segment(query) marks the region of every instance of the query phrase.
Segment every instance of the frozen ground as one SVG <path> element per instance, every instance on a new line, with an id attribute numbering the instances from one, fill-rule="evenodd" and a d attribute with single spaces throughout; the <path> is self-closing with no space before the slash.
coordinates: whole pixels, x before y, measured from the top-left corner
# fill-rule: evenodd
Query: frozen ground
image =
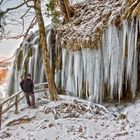
<path id="1" fill-rule="evenodd" d="M 7 114 L 3 116 L 3 124 L 2 129 L 0 132 L 0 139 L 9 140 L 95 140 L 93 139 L 100 140 L 139 140 L 140 136 L 140 103 L 138 100 L 135 104 L 130 104 L 125 108 L 124 105 L 120 105 L 117 107 L 113 106 L 109 106 L 107 109 L 99 105 L 95 104 L 72 97 L 66 96 L 61 96 L 61 100 L 55 102 L 51 102 L 46 97 L 38 99 L 37 104 L 38 107 L 34 109 L 30 108 L 26 108 L 22 106 L 18 114 L 14 114 L 12 111 Z"/>

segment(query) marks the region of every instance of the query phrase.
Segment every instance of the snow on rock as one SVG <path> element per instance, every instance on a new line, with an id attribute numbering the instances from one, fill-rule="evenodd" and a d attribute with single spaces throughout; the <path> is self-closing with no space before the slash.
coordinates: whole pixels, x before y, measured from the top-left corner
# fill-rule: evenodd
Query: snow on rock
<path id="1" fill-rule="evenodd" d="M 73 50 L 77 50 L 83 48 L 98 48 L 98 41 L 100 41 L 100 37 L 105 30 L 109 25 L 113 24 L 119 28 L 123 20 L 131 19 L 138 16 L 139 18 L 140 11 L 139 13 L 140 5 L 140 1 L 138 0 L 129 0 L 131 1 L 125 0 L 85 0 L 84 2 L 78 3 L 74 5 L 75 9 L 75 13 L 74 17 L 72 17 L 69 23 L 61 26 L 57 29 L 62 33 L 61 42 L 63 47 Z"/>
<path id="2" fill-rule="evenodd" d="M 34 109 L 28 108 L 23 109 L 16 115 L 11 112 L 9 114 L 9 119 L 5 120 L 5 124 L 11 120 L 17 120 L 22 118 L 27 119 L 28 117 L 30 121 L 26 121 L 26 123 L 15 124 L 11 126 L 3 126 L 3 127 L 0 133 L 0 139 L 5 140 L 91 140 L 95 139 L 100 140 L 126 140 L 133 139 L 138 140 L 140 136 L 140 130 L 139 126 L 140 122 L 139 120 L 140 116 L 140 112 L 139 107 L 140 107 L 140 103 L 137 103 L 126 108 L 123 108 L 122 112 L 117 110 L 117 109 L 110 112 L 108 108 L 107 113 L 102 105 L 94 104 L 91 105 L 91 103 L 87 101 L 81 100 L 77 98 L 66 96 L 61 96 L 61 100 L 53 102 L 50 102 L 47 98 L 47 104 L 44 104 L 44 100 L 41 106 L 41 99 L 38 107 Z M 118 113 L 118 116 L 116 116 L 112 113 L 113 111 Z M 76 113 L 79 115 L 69 115 L 73 113 L 76 114 Z M 55 116 L 55 112 L 58 113 L 56 118 Z"/>
<path id="3" fill-rule="evenodd" d="M 127 4 L 126 0 L 116 0 L 118 1 L 111 0 L 105 1 L 107 0 L 89 0 L 76 5 L 75 6 L 75 15 L 71 20 L 71 22 L 67 24 L 62 26 L 60 29 L 62 36 L 61 43 L 62 41 L 62 46 L 68 48 L 72 50 L 77 50 L 81 48 L 88 48 L 88 47 L 92 48 L 96 48 L 98 43 L 99 38 L 100 40 L 100 34 L 101 36 L 105 29 L 105 28 L 109 26 L 110 24 L 114 23 L 118 26 L 123 18 L 122 17 L 125 10 L 126 10 Z"/>

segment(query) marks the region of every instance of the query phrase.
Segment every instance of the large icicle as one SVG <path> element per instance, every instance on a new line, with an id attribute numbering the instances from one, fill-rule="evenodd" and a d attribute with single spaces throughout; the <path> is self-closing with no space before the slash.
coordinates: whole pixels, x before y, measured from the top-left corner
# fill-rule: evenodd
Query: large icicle
<path id="1" fill-rule="evenodd" d="M 75 53 L 74 56 L 74 71 L 75 83 L 74 81 L 75 85 L 75 93 L 77 93 L 77 96 L 81 97 L 79 96 L 81 96 L 83 80 L 83 68 L 82 53 L 79 51 Z"/>
<path id="2" fill-rule="evenodd" d="M 94 85 L 93 83 L 94 88 L 94 92 L 93 99 L 92 100 L 97 103 L 100 102 L 101 104 L 103 90 L 101 89 L 103 89 L 102 85 L 103 87 L 102 81 L 103 83 L 103 79 L 102 70 L 103 70 L 101 64 L 102 64 L 101 61 L 102 60 L 101 56 L 102 58 L 101 54 L 101 50 L 99 49 L 96 53 L 95 51 L 96 54 L 95 65 L 94 80 Z"/>
<path id="3" fill-rule="evenodd" d="M 127 42 L 126 38 L 127 36 L 126 37 L 127 33 L 127 26 L 128 28 L 127 22 L 128 21 L 124 20 L 122 26 L 122 30 L 121 30 L 119 35 L 120 35 L 119 37 L 120 41 L 119 39 L 120 47 L 120 59 L 119 63 L 118 76 L 118 94 L 119 102 L 122 95 L 122 86 L 125 81 L 124 80 L 124 73 L 125 65 L 126 61 L 125 63 L 126 60 L 125 55 L 127 50 L 126 49 L 126 40 Z"/>
<path id="4" fill-rule="evenodd" d="M 66 79 L 66 89 L 71 92 L 73 96 L 76 96 L 77 95 L 76 90 L 75 84 L 74 71 L 74 67 L 73 69 L 74 65 L 74 53 L 71 52 L 69 55 L 69 59 L 67 67 L 68 67 Z"/>
<path id="5" fill-rule="evenodd" d="M 96 90 L 96 88 L 94 84 L 94 79 L 95 81 L 94 77 L 95 77 L 94 71 L 95 73 L 96 61 L 97 61 L 96 59 L 97 57 L 95 56 L 99 54 L 95 54 L 99 52 L 93 49 L 87 49 L 87 51 L 85 55 L 87 56 L 85 56 L 87 61 L 86 62 L 87 67 L 86 67 L 85 71 L 86 69 L 86 75 L 83 77 L 86 77 L 87 82 L 87 86 L 89 94 L 89 98 L 90 100 L 94 100 L 94 98 L 95 94 L 96 94 L 98 93 L 94 90 L 95 88 Z M 95 93 L 93 92 L 95 92 L 97 93 Z"/>
<path id="6" fill-rule="evenodd" d="M 134 47 L 133 60 L 132 66 L 131 79 L 131 86 L 132 98 L 135 98 L 136 91 L 137 85 L 137 63 L 138 59 L 137 54 L 137 45 L 138 31 L 138 19 L 136 19 L 135 26 L 133 27 L 134 29 L 134 41 L 133 39 L 134 43 Z"/>
<path id="7" fill-rule="evenodd" d="M 68 68 L 69 56 L 68 51 L 66 49 L 62 49 L 62 66 L 61 79 L 61 85 L 63 89 L 66 89 L 66 83 L 68 75 L 67 72 L 68 74 Z"/>

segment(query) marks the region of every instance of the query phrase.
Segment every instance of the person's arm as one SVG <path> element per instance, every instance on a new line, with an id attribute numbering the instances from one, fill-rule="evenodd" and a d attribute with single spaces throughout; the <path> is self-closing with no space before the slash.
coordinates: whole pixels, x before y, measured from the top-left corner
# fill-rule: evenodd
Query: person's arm
<path id="1" fill-rule="evenodd" d="M 23 91 L 24 89 L 23 87 L 24 81 L 23 79 L 20 83 L 20 86 Z"/>

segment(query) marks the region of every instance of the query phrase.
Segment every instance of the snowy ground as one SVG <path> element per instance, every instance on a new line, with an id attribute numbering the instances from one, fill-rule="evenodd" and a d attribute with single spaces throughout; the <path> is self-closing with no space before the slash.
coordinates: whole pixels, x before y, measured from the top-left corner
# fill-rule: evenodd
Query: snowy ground
<path id="1" fill-rule="evenodd" d="M 129 104 L 125 109 L 123 104 L 117 107 L 113 106 L 113 105 L 108 107 L 107 110 L 103 107 L 86 101 L 80 100 L 76 98 L 67 96 L 61 96 L 61 100 L 54 102 L 50 102 L 48 98 L 42 98 L 37 101 L 37 105 L 38 107 L 34 109 L 30 108 L 26 108 L 22 106 L 18 114 L 14 114 L 12 111 L 7 114 L 3 116 L 3 126 L 0 132 L 0 139 L 9 140 L 95 140 L 93 139 L 100 140 L 139 140 L 140 136 L 140 102 L 138 101 L 133 104 Z"/>

